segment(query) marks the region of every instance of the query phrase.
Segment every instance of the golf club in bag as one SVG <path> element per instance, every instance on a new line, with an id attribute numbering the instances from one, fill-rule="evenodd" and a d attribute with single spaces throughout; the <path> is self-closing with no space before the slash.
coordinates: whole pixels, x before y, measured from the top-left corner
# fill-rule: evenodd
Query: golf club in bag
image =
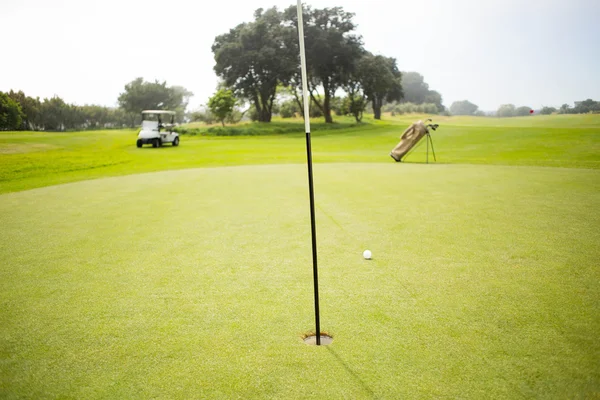
<path id="1" fill-rule="evenodd" d="M 404 132 L 400 141 L 394 149 L 390 152 L 390 156 L 397 162 L 401 162 L 404 157 L 405 160 L 408 155 L 416 146 L 423 137 L 426 136 L 427 148 L 426 162 L 428 163 L 429 143 L 431 143 L 431 147 L 434 159 L 437 162 L 430 132 L 430 129 L 434 131 L 439 127 L 439 124 L 424 124 L 433 120 L 431 119 L 427 119 L 424 123 L 420 120 L 410 125 Z"/>

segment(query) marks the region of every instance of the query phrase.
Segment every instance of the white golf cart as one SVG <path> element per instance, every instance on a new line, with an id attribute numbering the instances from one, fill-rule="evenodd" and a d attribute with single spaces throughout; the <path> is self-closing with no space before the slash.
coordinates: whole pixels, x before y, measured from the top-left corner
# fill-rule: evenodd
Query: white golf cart
<path id="1" fill-rule="evenodd" d="M 142 113 L 142 127 L 136 143 L 138 148 L 140 148 L 145 144 L 152 144 L 153 147 L 158 147 L 165 143 L 172 143 L 172 146 L 179 146 L 179 135 L 172 129 L 176 126 L 174 122 L 175 112 L 171 111 L 155 110 L 144 110 Z M 170 123 L 163 123 L 163 117 L 167 119 L 170 115 Z"/>

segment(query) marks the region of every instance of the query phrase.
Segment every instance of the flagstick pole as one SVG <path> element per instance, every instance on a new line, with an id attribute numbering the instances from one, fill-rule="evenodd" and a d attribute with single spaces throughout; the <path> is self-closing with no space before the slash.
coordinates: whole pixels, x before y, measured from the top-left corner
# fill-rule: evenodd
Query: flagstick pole
<path id="1" fill-rule="evenodd" d="M 303 17 L 301 0 L 297 0 L 298 25 L 301 65 L 302 83 L 304 106 L 304 115 L 306 138 L 307 159 L 310 203 L 311 224 L 312 246 L 313 269 L 314 287 L 315 319 L 316 327 L 316 344 L 320 346 L 321 342 L 320 320 L 319 313 L 318 278 L 317 257 L 316 225 L 315 220 L 314 192 L 313 181 L 312 158 L 309 111 L 309 102 L 307 80 L 307 75 L 305 51 L 304 40 Z"/>

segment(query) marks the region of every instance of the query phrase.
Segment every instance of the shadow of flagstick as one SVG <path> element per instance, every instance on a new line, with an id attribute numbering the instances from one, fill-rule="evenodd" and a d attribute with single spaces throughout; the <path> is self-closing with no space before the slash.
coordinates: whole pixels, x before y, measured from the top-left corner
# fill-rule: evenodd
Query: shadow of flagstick
<path id="1" fill-rule="evenodd" d="M 374 399 L 378 398 L 371 388 L 362 380 L 360 376 L 347 365 L 343 360 L 331 347 L 327 346 L 326 348 L 330 353 L 343 367 L 359 384 L 365 392 L 367 392 L 370 397 Z"/>

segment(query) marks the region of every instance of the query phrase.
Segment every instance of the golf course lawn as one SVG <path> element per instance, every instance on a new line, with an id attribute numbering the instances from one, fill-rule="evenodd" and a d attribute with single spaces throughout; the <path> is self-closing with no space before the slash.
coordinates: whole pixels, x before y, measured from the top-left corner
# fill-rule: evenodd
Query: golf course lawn
<path id="1" fill-rule="evenodd" d="M 135 131 L 56 133 L 0 133 L 0 262 L 0 398 L 132 398 L 389 399 L 412 398 L 598 398 L 600 388 L 600 116 L 519 117 L 515 119 L 434 117 L 442 125 L 433 135 L 438 163 L 425 164 L 424 143 L 403 163 L 394 163 L 387 154 L 413 116 L 393 117 L 386 121 L 314 133 L 313 148 L 320 292 L 321 329 L 334 337 L 331 346 L 305 345 L 301 338 L 315 330 L 310 225 L 303 133 L 257 137 L 183 137 L 179 148 L 135 148 Z M 362 259 L 364 249 L 373 251 L 373 260 Z"/>

